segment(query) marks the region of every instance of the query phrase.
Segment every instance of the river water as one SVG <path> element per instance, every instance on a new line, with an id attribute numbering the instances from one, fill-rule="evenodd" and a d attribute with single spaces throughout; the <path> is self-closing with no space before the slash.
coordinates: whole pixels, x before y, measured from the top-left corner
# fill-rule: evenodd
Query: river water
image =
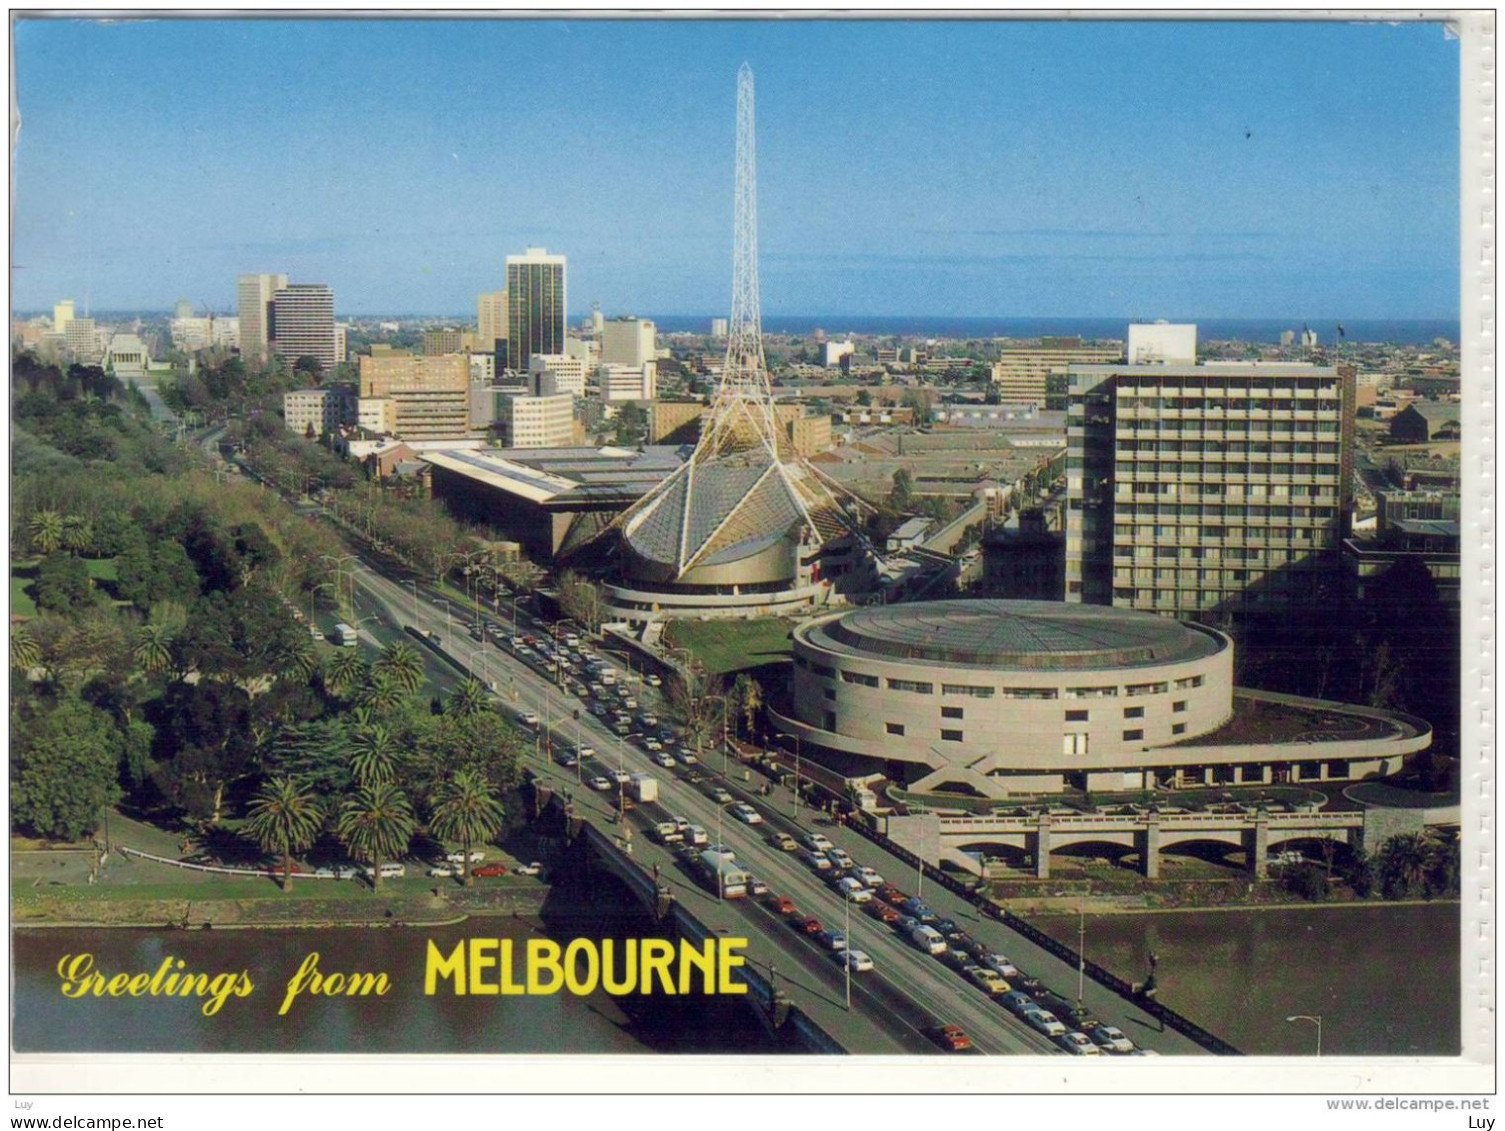
<path id="1" fill-rule="evenodd" d="M 1461 913 L 1456 902 L 1416 905 L 1372 905 L 1264 910 L 1087 915 L 1085 935 L 1087 957 L 1122 977 L 1142 982 L 1151 951 L 1158 956 L 1159 999 L 1251 1055 L 1311 1055 L 1315 1050 L 1315 1026 L 1284 1021 L 1288 1015 L 1321 1015 L 1323 1055 L 1387 1056 L 1392 1055 L 1453 1056 L 1461 1053 L 1460 968 Z M 1079 929 L 1077 916 L 1040 916 L 1030 921 L 1075 948 Z"/>
<path id="2" fill-rule="evenodd" d="M 423 982 L 426 948 L 430 939 L 447 955 L 459 941 L 474 937 L 514 939 L 518 952 L 529 936 L 605 938 L 643 937 L 651 933 L 634 915 L 595 915 L 548 925 L 507 917 L 474 917 L 458 925 L 433 928 L 364 928 L 195 931 L 55 928 L 15 931 L 13 938 L 13 1047 L 16 1052 L 213 1053 L 286 1052 L 333 1053 L 717 1053 L 781 1051 L 738 997 L 614 997 L 601 992 L 582 998 L 563 991 L 550 996 L 425 996 Z M 215 1016 L 203 1016 L 199 997 L 63 997 L 57 967 L 62 956 L 89 952 L 101 973 L 156 973 L 165 958 L 184 959 L 188 972 L 248 974 L 255 988 L 247 997 L 231 997 Z M 386 972 L 392 989 L 383 997 L 298 998 L 286 1015 L 278 1016 L 287 985 L 309 953 L 318 951 L 323 972 Z"/>

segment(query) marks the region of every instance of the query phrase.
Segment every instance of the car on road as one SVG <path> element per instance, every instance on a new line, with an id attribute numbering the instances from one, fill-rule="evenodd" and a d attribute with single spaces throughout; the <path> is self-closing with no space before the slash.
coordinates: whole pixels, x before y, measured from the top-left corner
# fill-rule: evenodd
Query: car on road
<path id="1" fill-rule="evenodd" d="M 609 771 L 609 775 L 614 783 L 620 785 L 628 784 L 631 780 L 631 775 L 623 769 L 614 769 Z"/>
<path id="2" fill-rule="evenodd" d="M 734 800 L 732 795 L 723 787 L 715 787 L 710 792 L 712 798 L 721 804 L 726 804 L 730 803 Z"/>
<path id="3" fill-rule="evenodd" d="M 657 688 L 662 686 L 662 680 L 658 675 L 650 674 L 644 677 L 644 682 L 649 686 Z"/>
<path id="4" fill-rule="evenodd" d="M 838 962 L 848 967 L 855 973 L 872 971 L 875 967 L 872 959 L 865 951 L 853 949 L 844 949 L 834 955 Z"/>
<path id="5" fill-rule="evenodd" d="M 1034 999 L 1020 989 L 1012 989 L 998 999 L 1010 1014 L 1021 1014 L 1039 1008 L 1034 1004 Z"/>
<path id="6" fill-rule="evenodd" d="M 673 821 L 663 821 L 656 823 L 653 827 L 653 835 L 660 843 L 667 844 L 682 842 L 684 838 L 683 833 Z"/>
<path id="7" fill-rule="evenodd" d="M 593 758 L 597 756 L 597 752 L 594 747 L 587 745 L 578 746 L 576 753 L 583 758 Z"/>
<path id="8" fill-rule="evenodd" d="M 847 949 L 847 939 L 844 933 L 823 929 L 815 937 L 816 941 L 822 946 L 832 951 L 843 950 Z"/>
<path id="9" fill-rule="evenodd" d="M 638 715 L 637 720 L 644 728 L 654 728 L 660 725 L 658 717 L 653 713 L 644 711 Z"/>
<path id="10" fill-rule="evenodd" d="M 1130 1039 L 1117 1026 L 1102 1024 L 1092 1028 L 1088 1034 L 1093 1043 L 1108 1053 L 1125 1054 L 1133 1052 L 1135 1047 Z"/>
<path id="11" fill-rule="evenodd" d="M 982 989 L 991 996 L 998 997 L 1011 992 L 1011 988 L 1007 982 L 994 971 L 975 964 L 969 964 L 962 967 L 962 974 L 975 985 Z"/>
<path id="12" fill-rule="evenodd" d="M 1037 1007 L 1032 1009 L 1024 1011 L 1020 1015 L 1024 1021 L 1039 1032 L 1049 1037 L 1054 1038 L 1065 1035 L 1067 1031 L 1066 1027 L 1051 1013 Z"/>
<path id="13" fill-rule="evenodd" d="M 911 898 L 904 901 L 900 908 L 911 916 L 919 920 L 922 924 L 931 925 L 935 924 L 939 918 L 933 910 L 917 898 Z"/>
<path id="14" fill-rule="evenodd" d="M 807 935 L 813 936 L 819 934 L 823 928 L 819 920 L 812 916 L 801 917 L 797 914 L 791 917 L 791 922 L 795 929 Z"/>
<path id="15" fill-rule="evenodd" d="M 826 851 L 834 866 L 842 870 L 851 871 L 856 869 L 855 862 L 850 855 L 840 848 L 833 848 Z"/>
<path id="16" fill-rule="evenodd" d="M 607 712 L 605 707 L 599 703 L 593 702 L 588 705 L 588 710 L 593 716 L 600 717 L 604 717 Z"/>
<path id="17" fill-rule="evenodd" d="M 577 755 L 569 750 L 565 750 L 555 757 L 557 762 L 561 767 L 572 768 L 579 764 L 579 759 Z"/>
<path id="18" fill-rule="evenodd" d="M 988 955 L 980 959 L 980 964 L 1005 978 L 1015 978 L 1020 976 L 1020 971 L 1006 956 L 995 953 L 989 953 Z"/>
<path id="19" fill-rule="evenodd" d="M 831 867 L 830 861 L 823 853 L 809 850 L 800 852 L 800 859 L 808 866 L 818 871 L 828 871 Z"/>
<path id="20" fill-rule="evenodd" d="M 698 760 L 696 756 L 687 750 L 681 750 L 676 752 L 676 758 L 680 764 L 687 767 L 698 765 Z"/>
<path id="21" fill-rule="evenodd" d="M 751 805 L 744 802 L 733 806 L 731 811 L 736 818 L 749 825 L 753 825 L 763 823 L 763 816 Z"/>
<path id="22" fill-rule="evenodd" d="M 494 863 L 476 867 L 471 870 L 472 877 L 487 878 L 499 877 L 507 874 L 507 869 L 505 865 L 500 863 Z"/>
<path id="23" fill-rule="evenodd" d="M 540 720 L 538 714 L 531 712 L 525 712 L 520 715 L 520 721 L 528 726 L 535 727 L 539 724 Z"/>
<path id="24" fill-rule="evenodd" d="M 864 865 L 856 869 L 857 876 L 865 885 L 871 889 L 881 888 L 885 883 L 884 877 L 871 868 Z"/>
<path id="25" fill-rule="evenodd" d="M 315 641 L 321 641 L 325 640 L 325 634 L 323 634 L 321 630 L 316 627 L 310 627 L 310 636 Z"/>
<path id="26" fill-rule="evenodd" d="M 514 874 L 529 876 L 541 876 L 543 869 L 542 863 L 536 861 L 517 866 L 514 870 Z"/>
<path id="27" fill-rule="evenodd" d="M 802 839 L 806 847 L 814 852 L 825 853 L 831 851 L 835 846 L 829 839 L 818 833 L 808 833 Z"/>
<path id="28" fill-rule="evenodd" d="M 1073 1055 L 1102 1055 L 1102 1050 L 1083 1033 L 1071 1030 L 1056 1038 L 1056 1043 L 1069 1053 Z"/>
<path id="29" fill-rule="evenodd" d="M 774 832 L 769 837 L 769 843 L 782 851 L 789 852 L 797 851 L 799 845 L 788 833 Z"/>
<path id="30" fill-rule="evenodd" d="M 879 898 L 893 906 L 901 909 L 904 902 L 909 898 L 907 894 L 890 883 L 882 884 L 877 893 Z"/>
<path id="31" fill-rule="evenodd" d="M 908 938 L 911 944 L 923 952 L 934 956 L 938 956 L 946 953 L 948 948 L 942 936 L 932 928 L 922 924 L 909 932 Z"/>
<path id="32" fill-rule="evenodd" d="M 788 916 L 796 913 L 796 906 L 789 897 L 770 893 L 766 900 L 768 908 L 778 914 Z"/>
<path id="33" fill-rule="evenodd" d="M 864 906 L 868 914 L 886 924 L 894 924 L 901 916 L 900 912 L 880 900 L 872 899 Z"/>
<path id="34" fill-rule="evenodd" d="M 598 775 L 591 778 L 589 784 L 591 788 L 600 791 L 609 791 L 612 787 L 612 783 L 608 778 Z"/>
<path id="35" fill-rule="evenodd" d="M 656 764 L 664 768 L 673 768 L 675 765 L 675 761 L 672 755 L 664 751 L 660 750 L 652 753 L 651 760 Z"/>
<path id="36" fill-rule="evenodd" d="M 964 1030 L 954 1025 L 935 1025 L 925 1031 L 927 1036 L 942 1048 L 951 1051 L 958 1052 L 972 1049 L 972 1042 Z"/>
<path id="37" fill-rule="evenodd" d="M 708 835 L 705 829 L 697 825 L 690 825 L 686 833 L 686 838 L 688 843 L 699 846 L 703 846 L 708 844 Z"/>
<path id="38" fill-rule="evenodd" d="M 872 893 L 856 879 L 850 876 L 841 877 L 836 890 L 847 899 L 855 903 L 866 903 L 872 900 Z"/>
<path id="39" fill-rule="evenodd" d="M 647 751 L 654 752 L 662 751 L 663 747 L 660 741 L 650 736 L 642 738 L 642 744 Z"/>
<path id="40" fill-rule="evenodd" d="M 748 890 L 751 895 L 756 896 L 767 895 L 770 889 L 767 883 L 754 877 L 749 876 L 747 883 Z"/>

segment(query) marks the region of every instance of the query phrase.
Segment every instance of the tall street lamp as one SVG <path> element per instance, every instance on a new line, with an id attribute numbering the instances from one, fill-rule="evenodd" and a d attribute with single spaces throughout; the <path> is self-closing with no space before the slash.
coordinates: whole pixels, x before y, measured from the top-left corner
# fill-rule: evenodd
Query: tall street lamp
<path id="1" fill-rule="evenodd" d="M 411 586 L 413 595 L 413 621 L 416 628 L 419 613 L 419 602 L 417 585 L 416 580 L 408 579 L 402 583 L 409 586 Z"/>
<path id="2" fill-rule="evenodd" d="M 1286 1022 L 1291 1023 L 1302 1021 L 1314 1024 L 1316 1031 L 1316 1054 L 1319 1058 L 1322 1054 L 1322 1015 L 1292 1015 L 1285 1018 Z"/>

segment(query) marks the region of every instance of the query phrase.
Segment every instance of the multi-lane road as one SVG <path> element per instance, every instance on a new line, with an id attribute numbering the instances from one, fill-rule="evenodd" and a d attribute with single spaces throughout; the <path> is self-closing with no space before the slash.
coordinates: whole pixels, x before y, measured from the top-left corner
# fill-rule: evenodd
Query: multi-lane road
<path id="1" fill-rule="evenodd" d="M 733 758 L 725 778 L 719 753 L 696 768 L 705 780 L 693 783 L 683 766 L 671 771 L 653 764 L 647 751 L 613 733 L 568 690 L 553 683 L 544 671 L 488 640 L 475 641 L 468 630 L 472 614 L 453 603 L 446 607 L 424 582 L 398 581 L 363 562 L 346 564 L 357 591 L 356 610 L 364 637 L 377 644 L 400 637 L 408 625 L 435 636 L 436 642 L 495 690 L 506 708 L 540 715 L 538 753 L 528 768 L 560 791 L 569 793 L 580 812 L 607 830 L 617 821 L 614 796 L 589 789 L 589 778 L 617 769 L 651 773 L 659 783 L 659 802 L 641 806 L 626 818 L 634 857 L 647 869 L 657 865 L 661 879 L 710 929 L 750 938 L 748 957 L 766 972 L 770 969 L 793 1001 L 855 1053 L 935 1051 L 922 1029 L 939 1022 L 963 1027 L 981 1053 L 1043 1054 L 1061 1051 L 950 967 L 915 948 L 890 928 L 839 897 L 808 866 L 769 843 L 770 832 L 820 833 L 948 918 L 1063 996 L 1077 997 L 1078 972 L 995 921 L 983 919 L 972 905 L 935 883 L 921 886 L 914 870 L 850 829 L 827 826 L 813 809 L 796 810 L 794 794 L 781 787 L 762 797 Z M 736 852 L 740 864 L 832 930 L 848 932 L 849 944 L 872 955 L 876 970 L 850 975 L 851 1010 L 847 1006 L 847 979 L 843 967 L 813 939 L 796 932 L 760 900 L 720 901 L 681 868 L 679 855 L 651 841 L 645 830 L 669 816 L 684 817 Z M 1090 979 L 1081 986 L 1084 1003 L 1101 1020 L 1119 1026 L 1138 1044 L 1164 1052 L 1202 1051 Z M 717 785 L 758 809 L 765 823 L 748 827 L 709 795 Z M 579 766 L 566 769 L 547 753 L 582 743 L 598 752 Z M 440 687 L 454 683 L 456 673 L 423 648 L 431 676 Z M 519 610 L 517 631 L 542 636 L 548 631 Z"/>

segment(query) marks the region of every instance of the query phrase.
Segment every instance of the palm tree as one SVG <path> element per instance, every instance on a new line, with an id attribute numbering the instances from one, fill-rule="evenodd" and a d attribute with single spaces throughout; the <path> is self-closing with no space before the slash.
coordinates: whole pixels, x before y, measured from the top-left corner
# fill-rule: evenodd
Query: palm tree
<path id="1" fill-rule="evenodd" d="M 490 691 L 482 682 L 472 677 L 464 680 L 453 690 L 444 703 L 444 712 L 461 718 L 471 717 L 489 708 Z"/>
<path id="2" fill-rule="evenodd" d="M 416 691 L 424 681 L 423 661 L 416 649 L 402 641 L 397 641 L 386 647 L 373 666 L 374 670 L 388 674 L 403 691 L 410 694 Z"/>
<path id="3" fill-rule="evenodd" d="M 373 670 L 361 692 L 361 702 L 377 716 L 387 715 L 401 704 L 405 697 L 403 690 L 387 672 L 379 670 Z"/>
<path id="4" fill-rule="evenodd" d="M 395 859 L 404 854 L 415 828 L 410 805 L 404 794 L 389 782 L 361 788 L 356 795 L 342 806 L 337 825 L 337 834 L 354 858 L 367 862 L 373 868 L 375 889 L 380 890 L 382 861 Z"/>
<path id="5" fill-rule="evenodd" d="M 91 527 L 87 519 L 80 515 L 70 514 L 62 517 L 59 541 L 61 547 L 75 553 L 80 553 L 92 544 L 93 536 Z"/>
<path id="6" fill-rule="evenodd" d="M 63 518 L 57 511 L 49 509 L 36 512 L 31 519 L 31 527 L 32 543 L 35 549 L 44 554 L 49 554 L 57 550 L 62 543 L 63 535 Z"/>
<path id="7" fill-rule="evenodd" d="M 368 673 L 367 666 L 357 650 L 343 648 L 338 650 L 326 666 L 323 678 L 325 686 L 332 694 L 343 698 L 351 689 L 361 686 L 365 682 Z"/>
<path id="8" fill-rule="evenodd" d="M 351 771 L 358 784 L 364 787 L 390 783 L 394 775 L 396 748 L 390 729 L 380 724 L 358 728 L 353 735 L 353 752 L 351 758 Z"/>
<path id="9" fill-rule="evenodd" d="M 294 852 L 304 851 L 314 843 L 324 822 L 317 796 L 304 790 L 291 777 L 277 777 L 264 784 L 249 807 L 245 829 L 263 851 L 279 853 L 283 860 L 282 888 L 288 891 L 291 883 L 291 857 Z"/>
<path id="10" fill-rule="evenodd" d="M 1403 898 L 1416 895 L 1422 891 L 1433 860 L 1436 845 L 1421 833 L 1404 833 L 1389 838 L 1380 849 L 1377 862 L 1384 893 L 1389 898 Z"/>
<path id="11" fill-rule="evenodd" d="M 437 791 L 430 831 L 438 838 L 461 841 L 465 862 L 462 868 L 462 884 L 469 885 L 471 877 L 469 864 L 471 844 L 487 841 L 499 832 L 505 820 L 505 811 L 486 781 L 474 771 L 460 770 Z"/>
<path id="12" fill-rule="evenodd" d="M 42 657 L 40 645 L 25 627 L 14 627 L 11 632 L 10 645 L 10 668 L 26 673 L 39 664 Z"/>
<path id="13" fill-rule="evenodd" d="M 158 673 L 168 670 L 172 663 L 172 646 L 174 634 L 167 624 L 153 622 L 141 626 L 137 631 L 137 641 L 133 649 L 132 656 L 136 663 L 147 672 Z"/>
<path id="14" fill-rule="evenodd" d="M 278 673 L 287 677 L 306 681 L 317 667 L 317 656 L 311 638 L 301 633 L 275 660 Z"/>

